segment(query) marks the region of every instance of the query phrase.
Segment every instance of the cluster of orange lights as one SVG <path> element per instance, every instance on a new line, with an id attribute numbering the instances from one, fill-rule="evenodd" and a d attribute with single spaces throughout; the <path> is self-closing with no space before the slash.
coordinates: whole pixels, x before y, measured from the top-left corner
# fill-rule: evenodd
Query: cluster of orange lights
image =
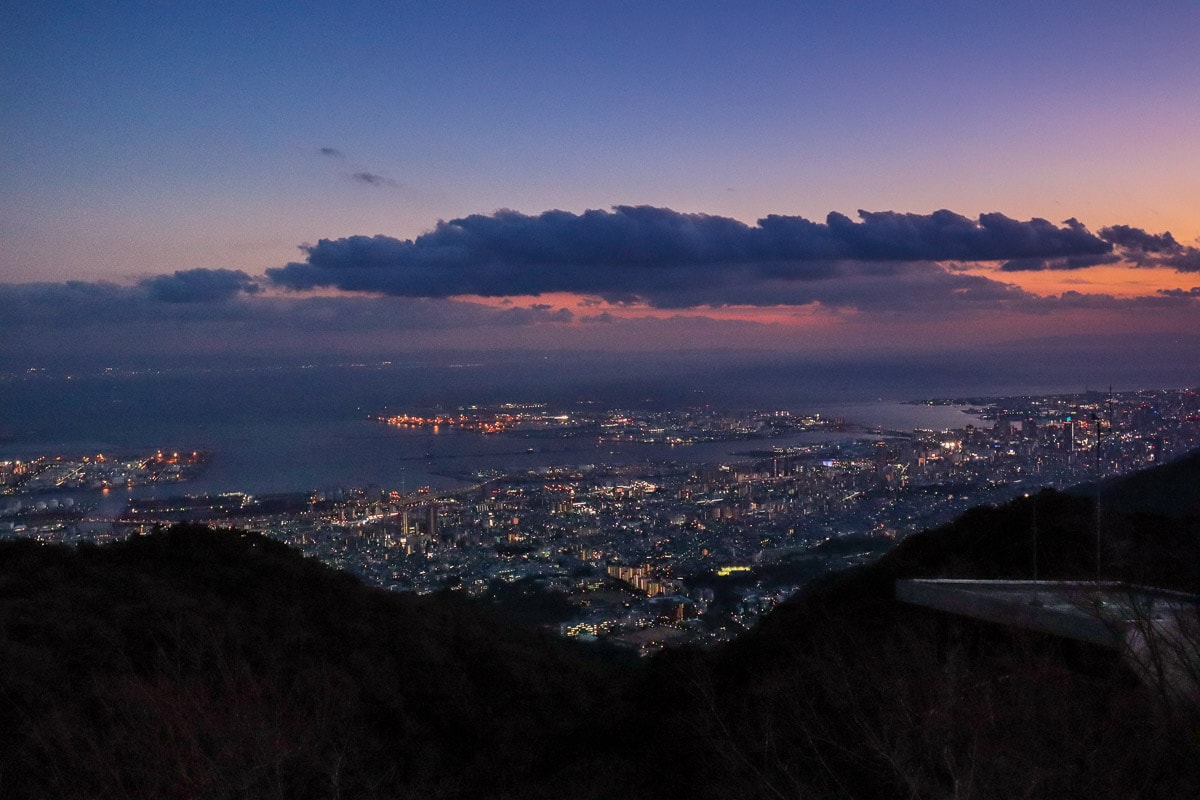
<path id="1" fill-rule="evenodd" d="M 174 452 L 170 454 L 166 454 L 160 450 L 153 456 L 146 460 L 145 464 L 163 464 L 174 465 L 182 463 L 185 464 L 195 464 L 202 460 L 200 452 L 194 451 L 189 454 L 185 453 L 181 456 L 180 452 Z M 97 457 L 102 460 L 102 456 Z"/>
<path id="2" fill-rule="evenodd" d="M 435 432 L 443 427 L 489 434 L 500 433 L 514 426 L 520 421 L 519 417 L 508 414 L 499 414 L 486 417 L 463 415 L 447 415 L 423 416 L 402 414 L 388 417 L 378 417 L 379 420 L 396 427 L 407 428 L 432 428 Z"/>

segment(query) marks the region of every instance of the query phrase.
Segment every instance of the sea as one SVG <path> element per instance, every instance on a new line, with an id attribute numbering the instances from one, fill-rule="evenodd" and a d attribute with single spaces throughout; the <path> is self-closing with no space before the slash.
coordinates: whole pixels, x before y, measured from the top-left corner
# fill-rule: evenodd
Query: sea
<path id="1" fill-rule="evenodd" d="M 962 368 L 942 370 L 888 362 L 811 364 L 775 359 L 751 361 L 732 355 L 595 356 L 586 359 L 570 354 L 462 357 L 454 355 L 359 362 L 207 364 L 108 367 L 94 364 L 71 370 L 34 369 L 0 375 L 0 460 L 45 455 L 133 455 L 157 451 L 208 451 L 211 461 L 197 478 L 181 486 L 136 488 L 131 494 L 246 492 L 256 494 L 376 487 L 390 490 L 449 489 L 469 483 L 474 472 L 606 463 L 709 462 L 733 460 L 750 448 L 744 440 L 678 446 L 654 443 L 607 443 L 585 438 L 532 438 L 453 431 L 400 430 L 371 419 L 374 414 L 456 409 L 473 405 L 542 403 L 563 411 L 587 403 L 590 407 L 661 410 L 708 406 L 726 410 L 780 410 L 833 417 L 890 430 L 961 428 L 977 419 L 967 414 L 969 403 L 927 405 L 914 401 L 1083 390 L 1079 384 L 993 379 Z M 845 434 L 814 432 L 769 441 L 778 446 L 826 441 Z"/>

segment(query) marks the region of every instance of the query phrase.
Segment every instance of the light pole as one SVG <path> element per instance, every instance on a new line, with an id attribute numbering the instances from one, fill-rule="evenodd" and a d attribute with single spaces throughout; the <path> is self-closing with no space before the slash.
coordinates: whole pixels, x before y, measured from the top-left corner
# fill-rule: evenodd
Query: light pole
<path id="1" fill-rule="evenodd" d="M 1101 429 L 1100 418 L 1098 414 L 1092 413 L 1091 418 L 1095 425 L 1095 460 L 1096 484 L 1096 584 L 1100 584 L 1101 568 L 1101 482 L 1102 478 L 1101 457 Z"/>
<path id="2" fill-rule="evenodd" d="M 1031 603 L 1034 606 L 1041 606 L 1039 591 L 1038 576 L 1038 538 L 1037 515 L 1037 500 L 1036 495 L 1032 496 L 1028 493 L 1024 496 L 1032 502 L 1032 556 L 1033 578 L 1033 597 Z"/>

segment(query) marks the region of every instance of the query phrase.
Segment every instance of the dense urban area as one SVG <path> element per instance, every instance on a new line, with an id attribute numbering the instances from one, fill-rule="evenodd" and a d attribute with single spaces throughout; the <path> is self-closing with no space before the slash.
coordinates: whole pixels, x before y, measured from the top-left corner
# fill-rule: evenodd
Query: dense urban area
<path id="1" fill-rule="evenodd" d="M 971 412 L 962 429 L 899 431 L 867 430 L 848 421 L 779 411 L 726 413 L 707 408 L 666 413 L 591 408 L 564 412 L 537 405 L 375 415 L 378 424 L 406 427 L 453 427 L 480 435 L 588 437 L 611 441 L 665 442 L 680 445 L 677 461 L 631 465 L 552 466 L 518 472 L 476 473 L 470 486 L 449 491 L 395 488 L 322 491 L 258 496 L 239 493 L 130 500 L 119 515 L 101 515 L 88 497 L 187 480 L 205 467 L 206 453 L 153 453 L 131 458 L 58 454 L 0 464 L 0 536 L 69 542 L 105 542 L 183 519 L 264 533 L 377 585 L 405 592 L 459 591 L 494 599 L 516 613 L 566 636 L 600 640 L 644 654 L 669 644 L 727 641 L 817 575 L 870 560 L 910 533 L 950 520 L 971 506 L 993 504 L 1046 487 L 1069 487 L 1168 461 L 1200 446 L 1200 394 L 1195 390 L 1155 390 L 1032 397 L 937 399 L 926 403 L 963 405 Z M 745 440 L 745 451 L 728 463 L 688 463 L 686 445 L 697 442 Z M 823 443 L 781 446 L 771 440 L 807 430 L 841 434 Z"/>

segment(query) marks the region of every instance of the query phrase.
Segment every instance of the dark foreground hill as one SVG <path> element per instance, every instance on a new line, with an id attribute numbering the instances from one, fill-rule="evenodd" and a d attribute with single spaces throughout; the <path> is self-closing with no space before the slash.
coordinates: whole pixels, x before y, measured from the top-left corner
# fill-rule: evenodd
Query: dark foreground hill
<path id="1" fill-rule="evenodd" d="M 951 525 L 907 539 L 879 562 L 813 586 L 724 650 L 668 652 L 639 667 L 613 663 L 519 628 L 459 596 L 411 597 L 371 589 L 261 536 L 182 526 L 115 545 L 72 549 L 21 542 L 0 543 L 0 797 L 495 797 L 1192 798 L 1200 796 L 1200 712 L 1143 687 L 1112 651 L 905 606 L 892 599 L 898 577 L 1031 577 L 1035 516 L 1040 577 L 1088 579 L 1096 575 L 1095 499 L 1047 491 L 998 509 L 975 509 Z M 1105 576 L 1194 590 L 1200 587 L 1200 525 L 1187 504 L 1118 511 L 1115 504 L 1101 516 L 1100 565 Z M 1185 466 L 1168 473 L 1175 486 L 1191 485 Z"/>
<path id="2" fill-rule="evenodd" d="M 0 797 L 420 797 L 497 795 L 539 782 L 549 751 L 568 739 L 612 688 L 606 669 L 560 642 L 516 628 L 456 596 L 414 597 L 377 591 L 262 536 L 183 525 L 113 545 L 72 549 L 18 541 L 0 545 Z"/>
<path id="3" fill-rule="evenodd" d="M 1139 682 L 1116 651 L 909 606 L 894 600 L 895 579 L 923 577 L 1031 579 L 1036 519 L 1039 578 L 1090 580 L 1097 575 L 1097 527 L 1094 495 L 1073 496 L 1048 490 L 1002 507 L 974 509 L 950 525 L 909 538 L 873 565 L 833 577 L 778 608 L 761 625 L 718 653 L 671 653 L 659 659 L 643 683 L 640 708 L 651 745 L 671 767 L 673 785 L 690 797 L 1014 798 L 1200 798 L 1200 704 L 1163 696 Z M 1200 593 L 1200 520 L 1171 493 L 1151 488 L 1145 496 L 1170 498 L 1164 515 L 1150 501 L 1137 503 L 1135 514 L 1102 508 L 1100 523 L 1100 570 L 1103 577 Z M 1200 487 L 1200 458 L 1160 471 L 1174 487 Z M 1155 486 L 1154 473 L 1105 488 L 1132 504 L 1138 489 Z M 1195 619 L 1190 640 L 1180 645 L 1200 667 L 1200 619 Z"/>

